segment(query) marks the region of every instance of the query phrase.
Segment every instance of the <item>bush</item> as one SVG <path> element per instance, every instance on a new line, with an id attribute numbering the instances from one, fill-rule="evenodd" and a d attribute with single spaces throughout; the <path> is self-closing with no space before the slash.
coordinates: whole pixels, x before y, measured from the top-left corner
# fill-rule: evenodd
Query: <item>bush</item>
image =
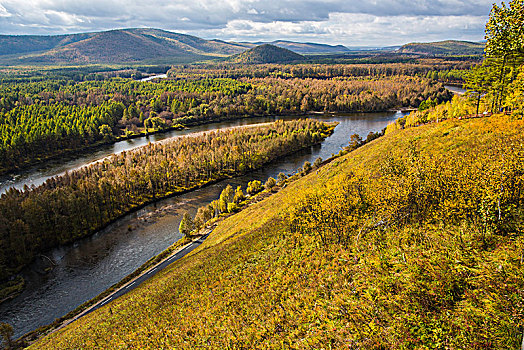
<path id="1" fill-rule="evenodd" d="M 274 178 L 270 177 L 269 177 L 267 181 L 265 182 L 264 186 L 266 190 L 269 190 L 273 188 L 276 184 L 276 180 Z"/>
<path id="2" fill-rule="evenodd" d="M 321 157 L 319 157 L 314 161 L 313 166 L 314 169 L 318 169 L 321 165 L 323 161 Z"/>
<path id="3" fill-rule="evenodd" d="M 312 166 L 310 162 L 308 161 L 306 161 L 303 166 L 302 170 L 302 174 L 304 175 L 308 173 L 312 170 Z"/>
<path id="4" fill-rule="evenodd" d="M 235 192 L 233 200 L 234 203 L 238 204 L 246 199 L 243 192 L 240 185 L 239 185 L 235 191 Z"/>
<path id="5" fill-rule="evenodd" d="M 263 190 L 261 181 L 257 180 L 254 180 L 250 182 L 249 181 L 248 186 L 246 191 L 248 195 L 253 195 Z"/>
<path id="6" fill-rule="evenodd" d="M 230 213 L 232 213 L 237 211 L 241 208 L 240 207 L 238 204 L 234 203 L 229 203 L 227 207 L 227 211 Z"/>

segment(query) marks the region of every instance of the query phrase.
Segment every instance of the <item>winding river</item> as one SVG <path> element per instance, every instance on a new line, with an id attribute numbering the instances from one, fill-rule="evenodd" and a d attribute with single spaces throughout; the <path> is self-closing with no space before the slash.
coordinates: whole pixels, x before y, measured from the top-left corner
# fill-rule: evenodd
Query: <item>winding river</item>
<path id="1" fill-rule="evenodd" d="M 52 322 L 103 291 L 132 272 L 151 257 L 161 252 L 181 237 L 178 228 L 182 213 L 187 210 L 192 214 L 201 206 L 217 198 L 227 184 L 246 186 L 247 182 L 256 179 L 264 181 L 270 176 L 276 177 L 280 172 L 293 173 L 307 161 L 313 162 L 318 157 L 327 158 L 348 144 L 350 135 L 356 133 L 365 138 L 369 132 L 379 130 L 403 115 L 403 113 L 380 113 L 324 115 L 313 115 L 309 117 L 328 122 L 339 122 L 334 134 L 320 144 L 269 164 L 263 169 L 185 194 L 159 201 L 127 216 L 92 236 L 63 247 L 56 248 L 44 254 L 55 262 L 55 266 L 48 272 L 44 261 L 37 261 L 23 272 L 27 287 L 19 296 L 0 305 L 0 321 L 10 323 L 14 328 L 16 337 Z M 169 138 L 183 136 L 192 133 L 273 121 L 279 117 L 261 117 L 203 125 L 189 130 L 175 131 L 119 142 L 75 158 L 53 161 L 18 174 L 0 179 L 2 192 L 9 186 L 20 188 L 25 185 L 40 184 L 50 177 L 70 171 L 112 154 Z"/>

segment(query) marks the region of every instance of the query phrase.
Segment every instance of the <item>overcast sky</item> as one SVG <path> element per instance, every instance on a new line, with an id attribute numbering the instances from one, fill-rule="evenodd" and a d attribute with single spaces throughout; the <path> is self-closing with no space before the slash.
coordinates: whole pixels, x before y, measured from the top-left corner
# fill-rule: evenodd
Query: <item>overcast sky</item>
<path id="1" fill-rule="evenodd" d="M 493 0 L 291 0 L 276 1 L 272 0 L 0 0 L 0 34 L 61 34 L 135 27 L 151 27 L 190 34 L 209 39 L 216 38 L 229 41 L 268 41 L 279 39 L 307 42 L 305 41 L 352 46 L 382 46 L 402 44 L 414 41 L 433 41 L 451 39 L 478 41 L 483 40 L 485 23 L 489 14 Z"/>

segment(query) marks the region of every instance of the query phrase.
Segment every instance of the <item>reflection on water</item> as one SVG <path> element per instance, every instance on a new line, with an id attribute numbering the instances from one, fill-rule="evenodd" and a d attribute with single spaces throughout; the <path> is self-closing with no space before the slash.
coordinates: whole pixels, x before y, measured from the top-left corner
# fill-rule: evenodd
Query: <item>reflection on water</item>
<path id="1" fill-rule="evenodd" d="M 272 163 L 262 169 L 243 176 L 228 180 L 182 195 L 166 199 L 128 215 L 122 219 L 94 235 L 67 246 L 55 249 L 45 254 L 55 261 L 56 265 L 50 272 L 44 273 L 47 265 L 37 262 L 23 272 L 28 284 L 25 291 L 17 298 L 0 305 L 0 320 L 11 324 L 15 329 L 15 337 L 25 333 L 52 322 L 103 291 L 129 274 L 153 256 L 161 252 L 181 237 L 178 228 L 182 213 L 187 210 L 193 215 L 197 208 L 217 198 L 222 190 L 228 184 L 246 187 L 247 182 L 256 179 L 264 181 L 270 176 L 276 177 L 280 171 L 290 175 L 306 161 L 312 162 L 319 157 L 326 159 L 348 144 L 350 135 L 356 133 L 365 138 L 370 131 L 378 131 L 403 114 L 399 113 L 371 113 L 367 114 L 335 115 L 316 115 L 311 117 L 324 121 L 335 121 L 339 123 L 333 135 L 320 144 L 294 154 Z M 151 136 L 149 140 L 145 138 L 121 142 L 77 159 L 66 161 L 64 165 L 57 162 L 49 167 L 53 173 L 77 167 L 113 153 L 165 138 L 187 134 L 187 130 Z M 275 118 L 257 118 L 231 122 L 218 123 L 191 129 L 191 132 L 208 130 L 225 127 L 271 121 Z M 27 171 L 25 179 L 36 179 L 42 176 Z M 41 169 L 36 169 L 35 173 L 42 174 Z"/>

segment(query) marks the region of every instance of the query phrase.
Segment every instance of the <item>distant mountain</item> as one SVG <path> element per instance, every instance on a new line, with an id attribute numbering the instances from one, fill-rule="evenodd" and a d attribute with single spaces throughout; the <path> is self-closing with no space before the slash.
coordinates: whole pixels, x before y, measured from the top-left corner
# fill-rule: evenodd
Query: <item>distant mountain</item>
<path id="1" fill-rule="evenodd" d="M 236 63 L 253 64 L 276 63 L 286 63 L 303 60 L 305 57 L 290 50 L 269 44 L 262 44 L 264 45 L 257 46 L 244 52 L 231 57 L 229 60 Z"/>
<path id="2" fill-rule="evenodd" d="M 342 45 L 332 45 L 313 43 L 305 43 L 286 41 L 274 41 L 269 44 L 293 51 L 300 54 L 309 54 L 332 53 L 340 53 L 349 52 L 349 49 Z"/>
<path id="3" fill-rule="evenodd" d="M 424 43 L 411 43 L 404 45 L 396 51 L 400 53 L 409 53 L 427 55 L 482 55 L 484 50 L 485 45 L 484 43 L 463 41 L 447 40 L 447 41 Z"/>
<path id="4" fill-rule="evenodd" d="M 279 41 L 268 42 L 246 43 L 240 43 L 247 46 L 253 47 L 265 44 L 270 44 L 278 47 L 285 48 L 299 54 L 322 54 L 345 53 L 350 51 L 348 48 L 342 45 L 332 45 L 313 43 L 291 42 L 293 41 L 277 40 Z"/>
<path id="5" fill-rule="evenodd" d="M 243 45 L 216 40 L 207 40 L 192 36 L 155 29 L 124 29 L 99 32 L 67 35 L 49 36 L 22 36 L 0 35 L 0 62 L 15 64 L 20 63 L 60 64 L 83 63 L 119 63 L 142 62 L 192 62 L 203 59 L 225 57 L 245 51 L 247 47 Z"/>

